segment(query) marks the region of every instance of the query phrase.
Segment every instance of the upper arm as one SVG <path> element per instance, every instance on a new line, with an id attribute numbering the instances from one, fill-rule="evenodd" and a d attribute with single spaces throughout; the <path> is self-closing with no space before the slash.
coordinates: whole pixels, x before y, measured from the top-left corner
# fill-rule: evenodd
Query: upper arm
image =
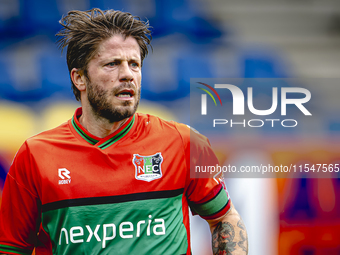
<path id="1" fill-rule="evenodd" d="M 37 231 L 40 224 L 40 201 L 34 190 L 32 190 L 30 184 L 33 181 L 29 178 L 31 169 L 29 157 L 24 145 L 17 154 L 10 169 L 6 179 L 2 195 L 2 199 L 0 211 L 0 252 L 14 254 L 31 254 L 37 241 Z"/>
<path id="2" fill-rule="evenodd" d="M 185 193 L 190 207 L 193 214 L 199 214 L 202 218 L 207 219 L 215 218 L 225 214 L 229 209 L 229 195 L 227 191 L 226 186 L 221 175 L 221 171 L 217 174 L 216 172 L 212 173 L 198 170 L 198 167 L 211 166 L 215 166 L 219 164 L 219 162 L 207 138 L 196 131 L 185 125 L 181 125 L 177 124 L 176 128 L 177 128 L 181 136 L 185 153 L 186 165 L 187 172 L 186 175 L 186 186 Z"/>
<path id="3" fill-rule="evenodd" d="M 239 214 L 235 208 L 231 200 L 228 202 L 230 203 L 230 207 L 228 211 L 224 214 L 219 217 L 211 219 L 207 219 L 208 225 L 209 223 L 210 228 L 214 228 L 219 222 L 228 221 L 228 222 L 230 221 L 234 222 L 233 221 L 240 219 L 240 215 Z"/>

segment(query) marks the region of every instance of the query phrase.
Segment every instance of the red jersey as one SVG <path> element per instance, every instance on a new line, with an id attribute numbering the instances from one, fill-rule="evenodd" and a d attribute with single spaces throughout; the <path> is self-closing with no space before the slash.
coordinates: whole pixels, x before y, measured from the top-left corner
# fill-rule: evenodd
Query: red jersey
<path id="1" fill-rule="evenodd" d="M 215 166 L 218 162 L 206 138 L 191 131 L 186 125 L 165 121 L 153 116 L 142 114 L 135 114 L 117 131 L 105 138 L 95 137 L 85 130 L 78 121 L 81 111 L 79 107 L 72 119 L 56 128 L 37 135 L 27 140 L 19 150 L 12 164 L 5 183 L 3 194 L 0 218 L 0 252 L 8 254 L 30 254 L 35 247 L 38 254 L 190 254 L 189 209 L 207 219 L 219 217 L 227 212 L 230 206 L 228 195 L 221 183 L 213 179 L 190 177 L 190 164 L 203 161 Z"/>

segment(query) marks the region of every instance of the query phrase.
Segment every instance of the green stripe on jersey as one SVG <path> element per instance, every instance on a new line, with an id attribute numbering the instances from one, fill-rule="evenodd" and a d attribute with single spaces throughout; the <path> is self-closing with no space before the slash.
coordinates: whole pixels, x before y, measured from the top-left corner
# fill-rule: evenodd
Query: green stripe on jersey
<path id="1" fill-rule="evenodd" d="M 203 216 L 207 216 L 212 215 L 218 212 L 224 208 L 228 202 L 228 196 L 224 189 L 222 187 L 218 195 L 209 201 L 205 203 L 199 204 L 191 203 L 191 208 L 195 211 L 200 215 Z"/>
<path id="2" fill-rule="evenodd" d="M 0 253 L 3 252 L 8 252 L 18 254 L 24 255 L 28 254 L 28 255 L 32 253 L 33 250 L 23 249 L 19 249 L 21 248 L 5 245 L 0 244 Z"/>
<path id="3" fill-rule="evenodd" d="M 183 223 L 182 204 L 182 194 L 169 198 L 163 198 L 104 204 L 77 206 L 69 207 L 46 211 L 42 213 L 42 221 L 43 227 L 51 238 L 53 254 L 113 254 L 117 255 L 124 254 L 185 254 L 187 250 L 188 246 L 186 229 Z"/>
<path id="4" fill-rule="evenodd" d="M 74 128 L 81 137 L 89 143 L 93 145 L 97 143 L 99 141 L 89 136 L 84 132 L 81 129 L 77 124 L 74 119 L 74 116 L 73 116 L 71 121 Z"/>
<path id="5" fill-rule="evenodd" d="M 125 128 L 121 130 L 118 134 L 115 135 L 107 141 L 102 144 L 101 143 L 98 147 L 102 149 L 105 149 L 109 147 L 122 138 L 129 132 L 133 125 L 135 120 L 135 114 L 133 117 Z M 91 137 L 82 130 L 77 124 L 73 115 L 71 123 L 73 127 L 76 131 L 84 140 L 93 145 L 97 144 L 100 141 Z"/>
<path id="6" fill-rule="evenodd" d="M 113 137 L 104 143 L 98 146 L 99 148 L 104 149 L 108 148 L 110 146 L 122 138 L 129 132 L 133 125 L 135 120 L 135 115 L 134 115 L 131 121 L 126 127 Z"/>

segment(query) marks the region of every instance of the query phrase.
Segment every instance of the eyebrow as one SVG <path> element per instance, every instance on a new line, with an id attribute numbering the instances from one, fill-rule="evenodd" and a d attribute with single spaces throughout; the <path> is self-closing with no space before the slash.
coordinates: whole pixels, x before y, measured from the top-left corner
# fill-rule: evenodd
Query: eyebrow
<path id="1" fill-rule="evenodd" d="M 100 62 L 110 62 L 120 60 L 118 61 L 123 61 L 126 59 L 118 56 L 115 57 L 115 56 L 112 57 L 110 57 L 100 60 Z M 132 57 L 127 59 L 128 62 L 131 61 L 141 62 L 141 59 L 138 57 Z"/>

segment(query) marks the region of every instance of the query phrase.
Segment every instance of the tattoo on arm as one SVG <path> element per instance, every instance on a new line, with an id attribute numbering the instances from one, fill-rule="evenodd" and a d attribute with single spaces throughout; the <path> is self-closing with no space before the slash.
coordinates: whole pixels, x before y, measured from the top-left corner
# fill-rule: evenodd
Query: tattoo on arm
<path id="1" fill-rule="evenodd" d="M 236 242 L 234 242 L 235 233 L 234 228 L 229 222 L 219 222 L 213 232 L 212 237 L 212 242 L 213 254 L 216 255 L 231 255 L 231 252 L 235 250 Z"/>
<path id="2" fill-rule="evenodd" d="M 213 255 L 231 255 L 233 251 L 237 250 L 238 251 L 244 251 L 246 255 L 248 252 L 248 240 L 245 226 L 241 218 L 237 223 L 235 227 L 229 222 L 219 222 L 213 231 L 212 236 L 212 243 Z M 239 229 L 239 237 L 234 235 L 238 233 L 237 226 Z"/>
<path id="3" fill-rule="evenodd" d="M 238 242 L 238 246 L 244 251 L 247 252 L 247 248 L 248 242 L 247 238 L 246 229 L 244 224 L 242 220 L 240 219 L 237 224 L 237 226 L 241 229 L 239 233 L 240 237 L 241 240 Z"/>

